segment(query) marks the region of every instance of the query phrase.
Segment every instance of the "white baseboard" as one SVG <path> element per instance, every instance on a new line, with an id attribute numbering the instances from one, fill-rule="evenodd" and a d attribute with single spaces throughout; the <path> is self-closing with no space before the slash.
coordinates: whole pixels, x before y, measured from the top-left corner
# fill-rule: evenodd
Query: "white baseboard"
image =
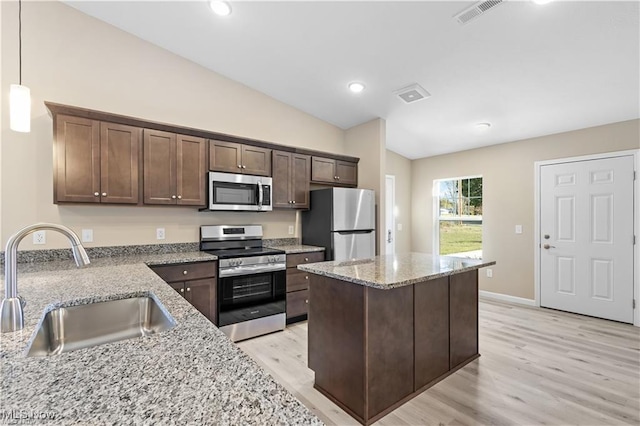
<path id="1" fill-rule="evenodd" d="M 479 295 L 485 298 L 503 301 L 518 304 L 530 306 L 538 306 L 535 300 L 497 293 L 487 291 L 479 290 Z"/>

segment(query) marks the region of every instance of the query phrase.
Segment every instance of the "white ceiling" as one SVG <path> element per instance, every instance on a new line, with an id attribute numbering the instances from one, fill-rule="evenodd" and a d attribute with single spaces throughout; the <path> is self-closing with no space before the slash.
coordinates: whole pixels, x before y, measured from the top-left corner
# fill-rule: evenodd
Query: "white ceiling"
<path id="1" fill-rule="evenodd" d="M 336 2 L 322 1 L 232 2 L 233 14 L 224 18 L 213 15 L 206 2 L 100 1 L 66 2 L 75 8 L 344 129 L 381 117 L 387 120 L 387 148 L 410 158 L 418 158 L 632 119 L 640 117 L 640 10 L 638 1 L 569 2 L 558 1 L 542 6 L 526 1 L 507 1 L 463 26 L 451 17 L 475 2 L 378 1 Z M 392 92 L 415 82 L 423 86 L 433 97 L 405 105 Z M 361 80 L 368 88 L 357 96 L 347 90 L 348 82 Z M 474 125 L 479 122 L 492 122 L 490 130 L 478 131 Z"/>

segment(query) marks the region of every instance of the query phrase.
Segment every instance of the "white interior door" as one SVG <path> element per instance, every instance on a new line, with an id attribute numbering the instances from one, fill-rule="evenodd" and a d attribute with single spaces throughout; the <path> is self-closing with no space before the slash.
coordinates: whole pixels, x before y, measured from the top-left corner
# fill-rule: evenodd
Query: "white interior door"
<path id="1" fill-rule="evenodd" d="M 540 288 L 541 306 L 630 323 L 633 323 L 633 213 L 633 180 L 634 164 L 633 155 L 613 158 L 581 161 L 542 166 L 540 174 Z"/>
<path id="2" fill-rule="evenodd" d="M 385 218 L 386 222 L 385 227 L 385 242 L 386 240 L 385 249 L 385 254 L 389 255 L 391 254 L 395 254 L 395 217 L 394 213 L 395 209 L 395 176 L 390 175 L 386 175 L 385 200 Z"/>

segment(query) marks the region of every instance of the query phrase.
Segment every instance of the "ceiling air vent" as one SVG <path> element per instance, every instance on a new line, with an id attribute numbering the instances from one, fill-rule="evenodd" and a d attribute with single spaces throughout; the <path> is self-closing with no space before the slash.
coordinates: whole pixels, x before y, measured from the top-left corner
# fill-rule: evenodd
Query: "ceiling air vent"
<path id="1" fill-rule="evenodd" d="M 461 24 L 465 24 L 477 17 L 503 3 L 505 0 L 488 0 L 479 2 L 465 9 L 454 16 L 455 19 Z"/>
<path id="2" fill-rule="evenodd" d="M 418 83 L 405 87 L 394 92 L 398 97 L 406 103 L 411 103 L 430 97 L 430 93 L 423 88 Z"/>

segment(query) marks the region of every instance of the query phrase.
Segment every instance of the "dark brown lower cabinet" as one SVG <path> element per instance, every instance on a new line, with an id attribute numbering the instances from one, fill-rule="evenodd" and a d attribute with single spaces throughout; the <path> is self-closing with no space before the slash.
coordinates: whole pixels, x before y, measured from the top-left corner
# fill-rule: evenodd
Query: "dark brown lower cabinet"
<path id="1" fill-rule="evenodd" d="M 363 424 L 371 424 L 455 371 L 478 357 L 478 303 L 477 270 L 387 290 L 382 290 L 312 274 L 309 289 L 310 297 L 308 331 L 308 364 L 315 374 L 314 387 Z"/>
<path id="2" fill-rule="evenodd" d="M 216 277 L 217 273 L 217 262 L 200 262 L 196 263 L 173 265 L 152 266 L 151 269 L 162 278 L 175 290 L 179 293 L 192 305 L 213 323 L 217 325 L 217 310 L 216 293 L 217 281 Z"/>
<path id="3" fill-rule="evenodd" d="M 310 302 L 309 295 L 309 281 L 311 274 L 297 269 L 298 264 L 303 264 L 324 261 L 324 251 L 310 252 L 304 253 L 288 254 L 286 262 L 287 266 L 286 285 L 286 316 L 288 324 L 300 321 L 307 319 L 308 306 Z"/>

